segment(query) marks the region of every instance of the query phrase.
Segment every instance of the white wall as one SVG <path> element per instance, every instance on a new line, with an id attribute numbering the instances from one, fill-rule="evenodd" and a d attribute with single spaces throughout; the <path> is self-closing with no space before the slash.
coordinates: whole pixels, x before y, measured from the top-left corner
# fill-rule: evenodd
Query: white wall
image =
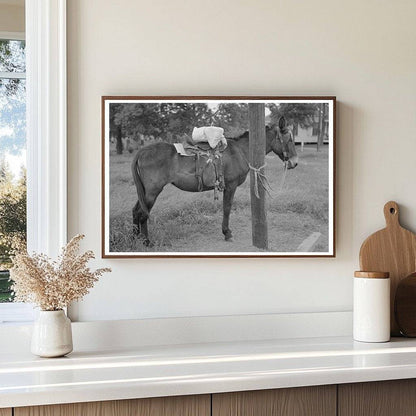
<path id="1" fill-rule="evenodd" d="M 100 257 L 100 95 L 336 95 L 338 99 L 337 136 L 337 259 L 175 259 L 97 260 L 95 265 L 110 265 L 114 272 L 104 277 L 78 308 L 78 319 L 85 320 L 208 315 L 351 310 L 352 292 L 351 277 L 358 264 L 358 252 L 362 239 L 384 224 L 382 209 L 385 202 L 393 198 L 401 204 L 403 223 L 416 231 L 416 203 L 414 159 L 416 148 L 416 26 L 414 22 L 416 7 L 414 0 L 350 0 L 346 2 L 330 0 L 261 0 L 170 0 L 137 1 L 133 0 L 68 0 L 69 150 L 69 236 L 81 231 L 86 234 L 85 247 L 93 249 Z"/>

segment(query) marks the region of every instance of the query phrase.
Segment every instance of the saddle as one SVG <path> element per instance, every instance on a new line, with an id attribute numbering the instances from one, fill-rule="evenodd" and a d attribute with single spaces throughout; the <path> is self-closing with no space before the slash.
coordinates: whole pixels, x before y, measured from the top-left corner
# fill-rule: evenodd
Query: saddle
<path id="1" fill-rule="evenodd" d="M 221 141 L 213 150 L 208 142 L 201 142 L 195 143 L 190 136 L 186 136 L 186 141 L 182 144 L 187 154 L 194 156 L 195 162 L 195 175 L 198 181 L 198 191 L 202 192 L 204 187 L 214 187 L 214 199 L 218 200 L 218 192 L 222 192 L 225 187 L 222 154 L 226 147 Z"/>

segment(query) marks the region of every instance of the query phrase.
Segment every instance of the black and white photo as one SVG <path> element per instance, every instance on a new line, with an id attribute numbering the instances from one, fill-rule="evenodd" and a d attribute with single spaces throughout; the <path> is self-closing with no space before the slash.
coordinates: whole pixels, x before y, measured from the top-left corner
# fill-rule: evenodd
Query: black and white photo
<path id="1" fill-rule="evenodd" d="M 136 257 L 157 256 L 216 257 L 335 256 L 334 222 L 335 128 L 335 97 L 102 97 L 103 201 L 103 257 Z"/>

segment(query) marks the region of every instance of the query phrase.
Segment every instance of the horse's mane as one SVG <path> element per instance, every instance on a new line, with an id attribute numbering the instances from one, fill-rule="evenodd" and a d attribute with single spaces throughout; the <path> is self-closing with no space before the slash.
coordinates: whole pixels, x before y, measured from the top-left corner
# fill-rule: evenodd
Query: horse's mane
<path id="1" fill-rule="evenodd" d="M 228 138 L 227 136 L 227 140 L 231 140 L 238 141 L 240 139 L 246 138 L 249 137 L 249 130 L 248 129 L 240 135 L 232 138 Z M 266 131 L 273 128 L 273 126 L 266 125 Z"/>
<path id="2" fill-rule="evenodd" d="M 249 132 L 247 129 L 245 132 L 240 135 L 235 137 L 232 137 L 228 138 L 227 136 L 227 140 L 231 140 L 238 141 L 239 139 L 246 138 L 249 136 Z"/>

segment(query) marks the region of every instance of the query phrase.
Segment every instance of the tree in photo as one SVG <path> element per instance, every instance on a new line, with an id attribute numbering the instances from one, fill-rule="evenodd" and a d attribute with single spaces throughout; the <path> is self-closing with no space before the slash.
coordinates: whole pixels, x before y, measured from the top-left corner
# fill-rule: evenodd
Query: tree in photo
<path id="1" fill-rule="evenodd" d="M 212 124 L 224 128 L 226 137 L 234 138 L 239 136 L 243 133 L 248 130 L 249 126 L 248 119 L 248 104 L 244 103 L 229 103 L 225 104 L 223 103 L 219 105 L 212 118 Z"/>
<path id="2" fill-rule="evenodd" d="M 121 104 L 115 103 L 110 104 L 110 138 L 116 140 L 116 148 L 118 155 L 123 152 L 123 143 L 122 139 L 127 137 L 137 142 L 142 138 L 157 138 L 169 142 L 179 141 L 185 135 L 191 135 L 193 127 L 198 126 L 210 125 L 212 122 L 212 112 L 205 103 L 197 103 L 193 104 L 185 103 L 125 103 Z"/>
<path id="3" fill-rule="evenodd" d="M 311 103 L 282 103 L 278 104 L 271 104 L 268 106 L 271 113 L 270 118 L 272 124 L 277 124 L 280 117 L 284 116 L 289 124 L 294 125 L 294 126 L 298 124 L 304 128 L 313 126 L 314 118 L 317 113 L 319 109 L 319 104 Z"/>
<path id="4" fill-rule="evenodd" d="M 122 109 L 122 104 L 112 103 L 110 106 L 110 115 L 109 119 L 110 131 L 110 140 L 116 139 L 116 148 L 117 154 L 122 154 L 123 152 L 122 132 L 122 128 L 121 124 L 118 119 L 120 113 Z"/>

